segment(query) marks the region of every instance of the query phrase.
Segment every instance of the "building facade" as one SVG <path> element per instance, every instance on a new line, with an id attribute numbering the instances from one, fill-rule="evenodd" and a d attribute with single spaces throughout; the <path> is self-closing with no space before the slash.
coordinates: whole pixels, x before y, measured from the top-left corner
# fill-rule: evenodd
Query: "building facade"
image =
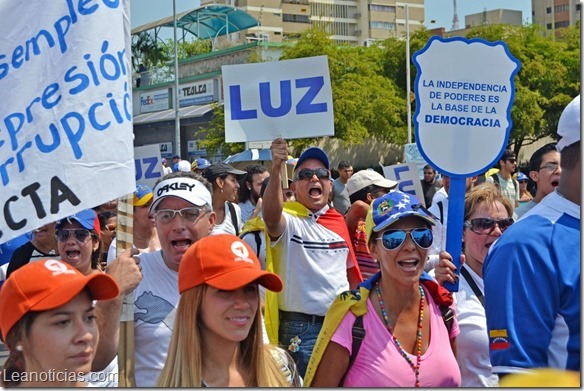
<path id="1" fill-rule="evenodd" d="M 576 22 L 581 20 L 581 3 L 577 0 L 532 0 L 532 23 L 540 25 L 545 36 L 549 36 L 555 33 L 556 30 L 570 26 L 574 26 Z"/>
<path id="2" fill-rule="evenodd" d="M 416 31 L 422 27 L 424 19 L 424 0 L 409 0 L 403 1 L 387 0 L 235 0 L 201 0 L 201 6 L 213 3 L 226 4 L 241 8 L 259 20 L 260 26 L 241 32 L 249 40 L 280 42 L 297 39 L 301 33 L 313 26 L 318 26 L 330 34 L 332 39 L 339 43 L 346 43 L 358 45 L 367 45 L 373 41 L 385 39 L 391 37 L 404 37 L 407 23 L 411 32 Z M 406 3 L 408 7 L 408 17 L 406 18 Z"/>

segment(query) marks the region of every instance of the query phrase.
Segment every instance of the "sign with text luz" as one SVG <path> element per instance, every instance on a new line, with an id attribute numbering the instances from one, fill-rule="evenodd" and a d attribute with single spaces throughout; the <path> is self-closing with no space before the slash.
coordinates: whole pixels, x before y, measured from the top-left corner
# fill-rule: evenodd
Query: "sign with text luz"
<path id="1" fill-rule="evenodd" d="M 278 137 L 289 139 L 334 135 L 334 123 L 332 95 L 327 56 L 319 56 L 298 59 L 239 65 L 227 65 L 222 67 L 225 115 L 225 142 L 242 142 L 272 140 Z"/>

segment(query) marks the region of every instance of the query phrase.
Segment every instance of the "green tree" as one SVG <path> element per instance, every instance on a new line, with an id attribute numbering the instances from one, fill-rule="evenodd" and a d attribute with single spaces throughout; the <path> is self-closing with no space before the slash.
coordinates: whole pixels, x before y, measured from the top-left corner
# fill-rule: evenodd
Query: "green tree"
<path id="1" fill-rule="evenodd" d="M 136 72 L 140 63 L 144 64 L 148 68 L 153 68 L 162 65 L 168 58 L 154 39 L 147 31 L 144 31 L 132 36 L 132 42 L 131 46 L 133 67 Z"/>
<path id="2" fill-rule="evenodd" d="M 516 91 L 515 100 L 511 113 L 513 125 L 508 146 L 517 154 L 523 145 L 528 145 L 542 138 L 549 136 L 556 137 L 557 123 L 564 108 L 580 91 L 580 46 L 578 29 L 571 27 L 562 30 L 556 38 L 543 36 L 538 25 L 513 26 L 509 25 L 498 25 L 496 26 L 481 26 L 471 30 L 467 36 L 469 38 L 479 37 L 490 41 L 502 41 L 506 43 L 512 55 L 521 62 L 521 68 L 515 79 Z"/>
<path id="3" fill-rule="evenodd" d="M 398 143 L 405 141 L 406 106 L 403 95 L 393 81 L 383 76 L 383 50 L 376 46 L 369 47 L 346 45 L 338 45 L 330 39 L 330 35 L 317 28 L 311 28 L 302 34 L 296 45 L 285 49 L 281 58 L 283 60 L 323 55 L 327 55 L 328 59 L 332 90 L 335 133 L 334 137 L 345 144 L 357 144 L 368 138 L 373 138 L 384 141 Z M 300 149 L 314 143 L 317 139 L 294 139 L 294 146 Z"/>
<path id="4" fill-rule="evenodd" d="M 195 56 L 197 55 L 211 52 L 212 48 L 211 41 L 209 40 L 202 40 L 194 39 L 189 41 L 181 40 L 178 41 L 177 50 L 178 58 L 183 59 Z M 169 38 L 161 44 L 161 50 L 164 54 L 166 58 L 170 59 L 174 59 L 174 44 L 173 40 Z"/>

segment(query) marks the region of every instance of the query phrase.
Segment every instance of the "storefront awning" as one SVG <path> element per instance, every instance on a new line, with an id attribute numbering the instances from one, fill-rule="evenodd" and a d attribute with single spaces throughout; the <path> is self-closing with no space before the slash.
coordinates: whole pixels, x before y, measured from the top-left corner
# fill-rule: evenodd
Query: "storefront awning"
<path id="1" fill-rule="evenodd" d="M 166 121 L 173 121 L 175 118 L 175 108 L 151 113 L 147 113 L 134 116 L 133 121 L 134 125 Z M 200 117 L 213 110 L 213 104 L 209 104 L 207 105 L 190 106 L 182 108 L 179 108 L 179 118 L 182 119 Z"/>

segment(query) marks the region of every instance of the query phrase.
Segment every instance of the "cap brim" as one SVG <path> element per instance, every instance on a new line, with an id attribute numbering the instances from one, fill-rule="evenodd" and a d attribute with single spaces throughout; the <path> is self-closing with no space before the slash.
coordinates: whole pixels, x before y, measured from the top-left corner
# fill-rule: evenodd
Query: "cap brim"
<path id="1" fill-rule="evenodd" d="M 228 174 L 231 174 L 236 176 L 240 179 L 241 179 L 247 175 L 247 172 L 245 171 L 235 169 L 227 171 Z"/>
<path id="2" fill-rule="evenodd" d="M 283 287 L 283 283 L 279 276 L 273 273 L 250 268 L 237 268 L 208 280 L 205 283 L 218 289 L 227 290 L 233 290 L 241 288 L 255 281 L 267 289 L 274 292 L 280 292 Z"/>
<path id="3" fill-rule="evenodd" d="M 59 307 L 67 303 L 85 289 L 85 287 L 89 288 L 93 300 L 108 300 L 116 298 L 120 293 L 118 285 L 112 277 L 104 273 L 95 273 L 88 276 L 73 278 L 68 283 L 64 284 L 44 298 L 38 302 L 31 306 L 30 310 L 36 311 L 40 311 L 52 309 Z"/>
<path id="4" fill-rule="evenodd" d="M 384 188 L 392 189 L 396 187 L 399 184 L 397 183 L 399 182 L 388 179 L 384 179 L 375 182 L 374 185 Z"/>
<path id="5" fill-rule="evenodd" d="M 64 224 L 69 221 L 74 221 L 78 223 L 84 228 L 89 230 L 93 230 L 94 228 L 93 224 L 87 224 L 86 221 L 75 216 L 71 217 L 68 217 L 61 220 L 55 225 L 55 229 L 60 229 L 63 225 Z"/>
<path id="6" fill-rule="evenodd" d="M 411 216 L 418 217 L 424 220 L 430 224 L 431 225 L 435 225 L 435 221 L 427 216 L 426 216 L 415 212 L 409 211 L 402 214 L 400 214 L 391 219 L 388 220 L 377 226 L 373 227 L 373 232 L 379 232 L 385 229 L 397 221 L 403 218 Z"/>
<path id="7" fill-rule="evenodd" d="M 181 199 L 186 201 L 196 206 L 200 207 L 206 205 L 207 203 L 203 198 L 193 196 L 191 199 L 184 198 L 175 194 L 171 194 L 173 195 L 166 195 L 159 198 L 156 201 L 152 203 L 150 207 L 149 212 L 152 213 L 156 210 L 156 208 L 160 203 L 163 200 L 168 197 L 173 197 Z"/>
<path id="8" fill-rule="evenodd" d="M 152 193 L 148 193 L 148 194 L 144 196 L 136 201 L 133 202 L 133 206 L 139 206 L 137 207 L 143 206 L 149 202 L 153 197 L 153 195 Z"/>

